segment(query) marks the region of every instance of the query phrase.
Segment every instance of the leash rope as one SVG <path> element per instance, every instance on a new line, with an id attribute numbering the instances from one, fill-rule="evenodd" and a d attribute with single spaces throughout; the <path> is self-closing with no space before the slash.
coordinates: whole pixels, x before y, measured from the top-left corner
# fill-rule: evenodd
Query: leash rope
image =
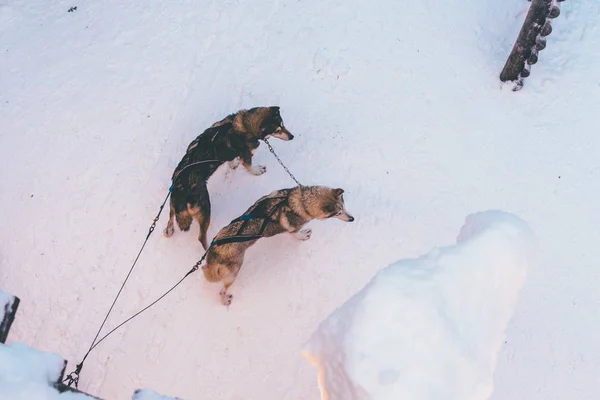
<path id="1" fill-rule="evenodd" d="M 78 386 L 80 372 L 87 357 L 91 351 L 109 336 L 121 327 L 156 304 L 165 297 L 177 287 L 190 275 L 199 269 L 206 256 L 207 252 L 206 252 L 197 263 L 173 286 L 167 291 L 151 303 L 118 325 L 110 331 L 99 340 L 92 345 L 80 363 L 76 365 L 75 371 L 71 372 L 63 382 L 67 382 L 67 386 L 71 386 L 74 382 L 76 389 Z"/>
<path id="2" fill-rule="evenodd" d="M 295 177 L 284 164 L 278 156 L 273 148 L 266 138 L 264 139 L 263 139 L 267 146 L 270 152 L 272 153 L 279 163 L 287 173 L 295 182 L 298 186 L 303 186 Z"/>
<path id="3" fill-rule="evenodd" d="M 173 182 L 164 200 L 160 206 L 159 210 L 150 227 L 143 243 L 132 265 L 110 307 L 88 350 L 79 364 L 77 364 L 75 370 L 67 375 L 67 377 L 62 381 L 70 387 L 74 384 L 76 389 L 78 387 L 79 377 L 85 361 L 92 350 L 94 349 L 109 336 L 121 327 L 156 304 L 176 288 L 190 275 L 199 269 L 207 254 L 208 249 L 196 264 L 177 283 L 161 296 L 144 308 L 125 320 L 110 331 L 99 340 L 97 340 L 122 291 L 131 275 L 151 235 L 154 231 L 157 223 L 169 197 L 176 181 L 185 170 L 191 167 L 202 164 L 214 162 L 223 162 L 219 160 L 204 160 L 188 164 L 173 176 Z M 239 235 L 240 231 L 236 235 L 218 240 L 213 242 L 209 248 L 215 245 L 219 245 L 234 242 L 240 242 L 258 239 L 261 237 L 269 221 L 270 216 L 281 203 L 281 202 L 274 207 L 266 218 L 257 235 Z M 267 139 L 263 139 L 269 150 L 274 156 L 286 172 L 294 181 L 298 186 L 302 186 L 281 160 Z M 253 218 L 252 213 L 240 219 L 244 220 L 242 227 L 245 225 L 246 220 Z M 216 133 L 210 141 L 215 141 Z"/>
<path id="4" fill-rule="evenodd" d="M 151 235 L 154 231 L 161 214 L 175 184 L 182 172 L 191 167 L 197 165 L 212 162 L 221 162 L 218 160 L 206 160 L 202 161 L 196 162 L 187 165 L 174 175 L 173 182 L 152 223 L 149 229 L 146 237 L 132 265 L 110 307 L 88 350 L 80 363 L 76 365 L 76 369 L 67 375 L 63 382 L 66 382 L 69 387 L 74 384 L 76 388 L 78 387 L 79 375 L 85 361 L 92 350 L 101 342 L 123 325 L 152 306 L 164 297 L 174 289 L 189 275 L 193 272 L 198 269 L 199 264 L 204 260 L 206 253 L 196 265 L 173 287 L 154 302 L 119 325 L 104 336 L 98 342 L 97 340 L 120 295 L 132 273 Z"/>

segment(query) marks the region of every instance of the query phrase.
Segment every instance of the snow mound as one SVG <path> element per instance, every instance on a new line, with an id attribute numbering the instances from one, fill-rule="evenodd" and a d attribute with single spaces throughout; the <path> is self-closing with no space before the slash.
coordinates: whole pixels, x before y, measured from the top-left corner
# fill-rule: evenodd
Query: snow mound
<path id="1" fill-rule="evenodd" d="M 66 392 L 61 394 L 52 386 L 59 378 L 64 366 L 64 360 L 56 354 L 38 351 L 20 343 L 15 343 L 9 346 L 0 344 L 0 400 L 84 400 L 92 398 L 83 394 Z"/>
<path id="2" fill-rule="evenodd" d="M 435 250 L 420 258 L 401 260 L 380 271 L 367 285 L 328 317 L 305 345 L 304 356 L 318 368 L 318 380 L 323 400 L 377 399 L 444 400 L 486 400 L 493 392 L 493 373 L 500 348 L 520 290 L 524 283 L 528 269 L 533 260 L 534 238 L 529 226 L 517 217 L 499 210 L 468 215 L 454 246 Z"/>

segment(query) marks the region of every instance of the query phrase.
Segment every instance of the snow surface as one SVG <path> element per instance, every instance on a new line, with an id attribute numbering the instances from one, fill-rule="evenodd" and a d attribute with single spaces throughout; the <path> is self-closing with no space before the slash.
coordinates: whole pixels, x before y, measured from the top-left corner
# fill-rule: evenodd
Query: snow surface
<path id="1" fill-rule="evenodd" d="M 493 373 L 498 353 L 505 338 L 505 331 L 534 256 L 533 235 L 526 223 L 513 215 L 497 211 L 489 211 L 468 216 L 454 246 L 434 250 L 421 258 L 401 260 L 380 271 L 368 284 L 328 317 L 305 345 L 305 357 L 316 366 L 323 400 L 375 399 L 380 400 L 410 399 L 415 400 L 487 400 L 493 391 Z"/>
<path id="2" fill-rule="evenodd" d="M 522 0 L 371 2 L 348 0 L 263 1 L 117 0 L 78 1 L 8 0 L 0 4 L 0 288 L 23 300 L 9 338 L 68 358 L 70 372 L 88 348 L 125 275 L 170 184 L 170 176 L 190 141 L 201 131 L 233 110 L 260 105 L 280 105 L 286 125 L 297 137 L 291 142 L 272 142 L 278 153 L 302 183 L 340 186 L 346 190 L 346 204 L 357 220 L 349 225 L 336 220 L 314 223 L 312 240 L 300 243 L 284 235 L 259 242 L 246 255 L 246 262 L 235 285 L 236 301 L 229 311 L 217 303 L 216 288 L 196 273 L 156 306 L 115 333 L 88 356 L 79 385 L 85 392 L 111 399 L 127 398 L 141 386 L 186 399 L 316 399 L 319 395 L 312 368 L 299 353 L 303 342 L 323 319 L 363 286 L 383 265 L 422 254 L 440 243 L 450 243 L 466 214 L 485 209 L 502 209 L 526 219 L 539 236 L 541 265 L 531 271 L 499 358 L 493 400 L 597 400 L 600 393 L 600 290 L 600 229 L 599 197 L 600 145 L 596 109 L 600 99 L 600 1 L 565 1 L 546 47 L 520 93 L 500 89 L 498 77 L 530 4 Z M 164 214 L 107 324 L 105 332 L 156 298 L 184 275 L 202 254 L 195 231 L 166 239 L 159 233 L 166 223 Z M 269 168 L 260 178 L 222 167 L 209 182 L 213 211 L 211 236 L 262 195 L 293 184 L 262 145 L 255 160 Z"/>
<path id="3" fill-rule="evenodd" d="M 134 392 L 132 399 L 133 400 L 181 400 L 177 398 L 163 396 L 150 389 L 144 389 Z"/>
<path id="4" fill-rule="evenodd" d="M 63 366 L 64 360 L 56 354 L 38 351 L 20 343 L 14 343 L 10 345 L 0 344 L 0 400 L 84 400 L 92 398 L 83 394 L 70 392 L 60 393 L 51 386 L 59 379 Z"/>

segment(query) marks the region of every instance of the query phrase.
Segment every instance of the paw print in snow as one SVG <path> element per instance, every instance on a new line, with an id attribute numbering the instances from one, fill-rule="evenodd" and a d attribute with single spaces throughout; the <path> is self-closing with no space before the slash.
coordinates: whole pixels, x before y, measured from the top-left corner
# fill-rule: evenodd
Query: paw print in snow
<path id="1" fill-rule="evenodd" d="M 313 58 L 313 63 L 312 67 L 316 74 L 321 77 L 328 77 L 338 79 L 348 74 L 350 66 L 346 57 L 342 55 L 343 51 L 331 54 L 327 49 L 320 49 L 315 54 Z"/>

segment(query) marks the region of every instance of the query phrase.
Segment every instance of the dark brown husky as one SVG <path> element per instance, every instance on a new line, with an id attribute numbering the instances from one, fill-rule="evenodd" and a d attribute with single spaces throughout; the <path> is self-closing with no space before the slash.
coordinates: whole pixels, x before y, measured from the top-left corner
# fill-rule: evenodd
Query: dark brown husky
<path id="1" fill-rule="evenodd" d="M 210 224 L 211 205 L 207 188 L 207 179 L 224 163 L 229 161 L 231 168 L 237 168 L 240 160 L 247 171 L 254 175 L 260 175 L 266 172 L 266 167 L 260 165 L 252 166 L 252 155 L 259 145 L 259 140 L 275 137 L 286 141 L 293 139 L 293 135 L 286 129 L 282 120 L 279 107 L 259 107 L 239 111 L 214 124 L 195 139 L 188 147 L 186 153 L 176 168 L 172 177 L 173 186 L 171 190 L 170 205 L 170 215 L 168 224 L 164 231 L 165 236 L 170 237 L 174 232 L 173 219 L 175 218 L 179 227 L 183 231 L 188 231 L 194 218 L 199 223 L 200 229 L 198 239 L 206 251 L 207 247 L 207 230 Z"/>

